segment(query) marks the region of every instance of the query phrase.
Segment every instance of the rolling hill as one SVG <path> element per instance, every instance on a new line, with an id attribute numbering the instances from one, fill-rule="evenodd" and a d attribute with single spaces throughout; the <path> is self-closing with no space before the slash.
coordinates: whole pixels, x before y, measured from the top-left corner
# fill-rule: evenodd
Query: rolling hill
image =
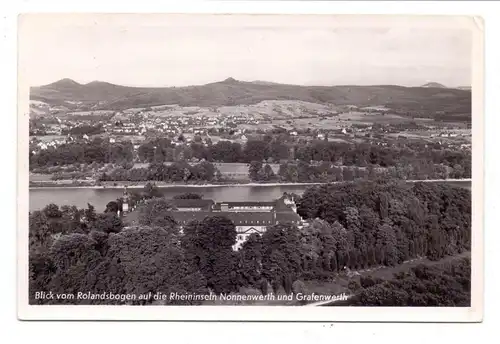
<path id="1" fill-rule="evenodd" d="M 103 110 L 122 110 L 130 108 L 147 107 L 168 104 L 177 104 L 181 106 L 219 106 L 255 104 L 265 100 L 296 100 L 314 103 L 332 103 L 336 105 L 345 105 L 368 106 L 375 105 L 388 107 L 401 113 L 432 113 L 437 112 L 453 114 L 471 114 L 471 92 L 458 89 L 430 87 L 408 87 L 389 85 L 365 86 L 346 85 L 340 86 L 305 86 L 270 83 L 261 81 L 245 82 L 229 78 L 222 81 L 197 86 L 175 87 L 131 87 L 96 81 L 86 84 L 81 84 L 69 79 L 64 79 L 48 85 L 31 88 L 30 99 L 46 103 L 52 106 L 63 106 L 74 109 Z"/>

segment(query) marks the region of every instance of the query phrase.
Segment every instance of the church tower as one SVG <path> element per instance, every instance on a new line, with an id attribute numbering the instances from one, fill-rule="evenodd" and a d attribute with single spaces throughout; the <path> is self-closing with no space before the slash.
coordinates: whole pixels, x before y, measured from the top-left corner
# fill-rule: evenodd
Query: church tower
<path id="1" fill-rule="evenodd" d="M 284 193 L 284 194 L 282 197 L 285 204 L 286 205 L 290 207 L 296 214 L 297 212 L 297 207 L 295 202 L 294 197 L 293 195 L 290 195 L 286 193 Z"/>
<path id="2" fill-rule="evenodd" d="M 129 194 L 126 187 L 125 186 L 123 197 L 123 201 L 122 205 L 123 215 L 124 215 L 129 212 L 129 205 L 130 199 Z"/>

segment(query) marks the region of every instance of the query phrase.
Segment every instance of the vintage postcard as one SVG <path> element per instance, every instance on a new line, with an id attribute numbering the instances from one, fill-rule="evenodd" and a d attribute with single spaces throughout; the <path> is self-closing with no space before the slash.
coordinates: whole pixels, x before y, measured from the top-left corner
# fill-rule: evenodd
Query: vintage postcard
<path id="1" fill-rule="evenodd" d="M 474 322 L 483 320 L 483 23 L 480 18 L 461 16 L 372 15 L 154 14 L 21 14 L 18 21 L 19 41 L 18 318 L 29 320 L 74 320 L 335 321 L 419 321 Z"/>

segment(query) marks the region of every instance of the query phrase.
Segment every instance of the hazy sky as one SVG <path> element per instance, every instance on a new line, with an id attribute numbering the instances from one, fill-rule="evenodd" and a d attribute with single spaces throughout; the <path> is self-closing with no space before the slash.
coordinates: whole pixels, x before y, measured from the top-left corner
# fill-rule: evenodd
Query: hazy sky
<path id="1" fill-rule="evenodd" d="M 202 84 L 218 81 L 231 77 L 240 80 L 258 80 L 307 85 L 377 84 L 420 85 L 431 80 L 450 86 L 462 86 L 471 84 L 471 60 L 472 44 L 471 23 L 467 18 L 423 17 L 365 17 L 262 16 L 142 15 L 28 15 L 20 19 L 20 68 L 31 85 L 44 85 L 63 78 L 70 78 L 82 83 L 97 80 L 126 85 L 141 86 L 178 86 Z"/>

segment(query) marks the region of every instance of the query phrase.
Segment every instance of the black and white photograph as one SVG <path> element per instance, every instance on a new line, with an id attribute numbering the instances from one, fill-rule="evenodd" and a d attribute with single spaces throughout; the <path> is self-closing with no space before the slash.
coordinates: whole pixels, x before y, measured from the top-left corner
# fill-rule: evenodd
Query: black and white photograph
<path id="1" fill-rule="evenodd" d="M 65 314 L 86 310 L 85 319 L 100 319 L 108 313 L 131 320 L 148 318 L 182 320 L 353 320 L 361 313 L 370 320 L 440 320 L 479 321 L 482 316 L 482 111 L 482 34 L 480 19 L 464 16 L 358 15 L 144 14 L 45 14 L 24 14 L 19 17 L 19 247 L 19 318 L 64 320 Z"/>

